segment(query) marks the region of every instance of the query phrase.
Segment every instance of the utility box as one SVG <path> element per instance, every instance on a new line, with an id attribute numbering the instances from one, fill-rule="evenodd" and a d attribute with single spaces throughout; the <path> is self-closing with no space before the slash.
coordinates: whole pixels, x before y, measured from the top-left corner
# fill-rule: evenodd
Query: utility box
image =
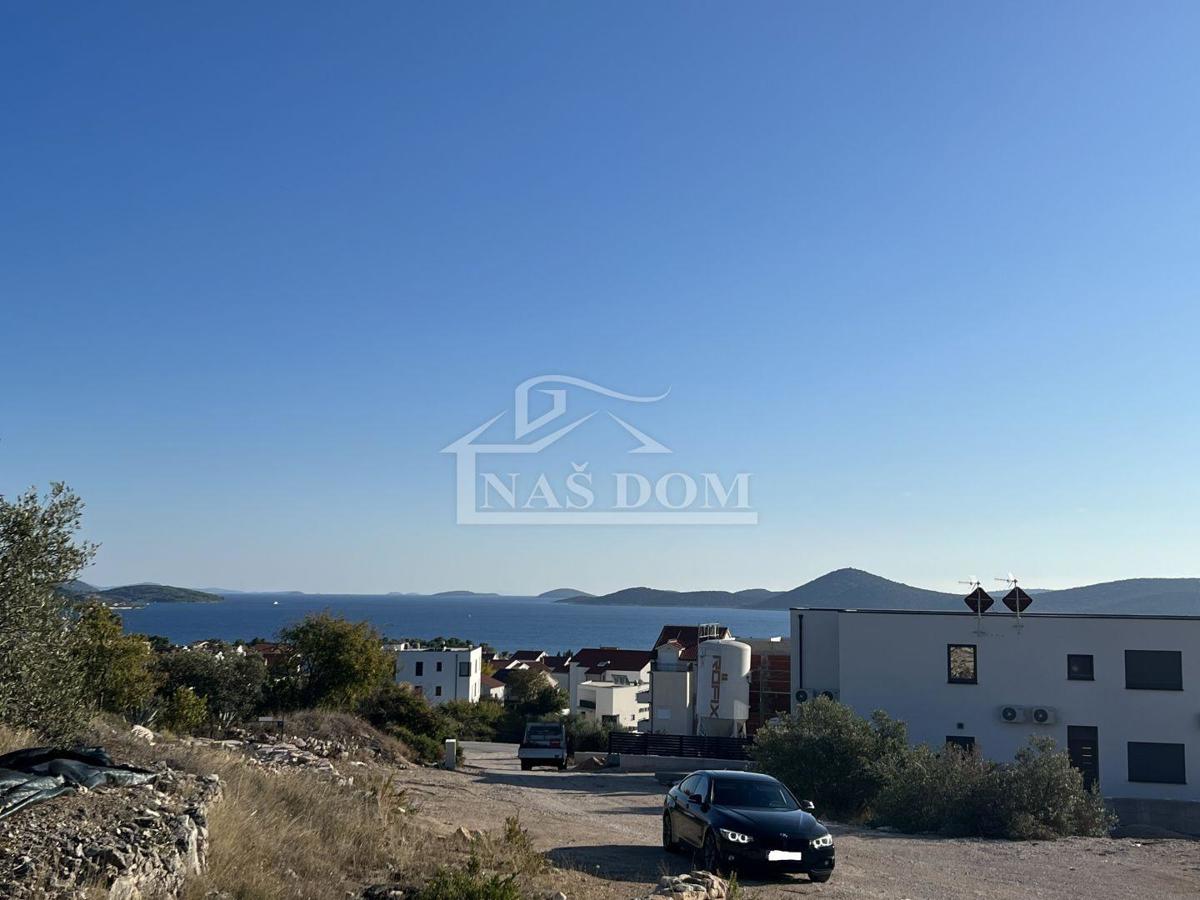
<path id="1" fill-rule="evenodd" d="M 444 745 L 445 752 L 444 763 L 444 768 L 452 771 L 456 769 L 457 757 L 457 740 L 452 738 L 445 740 Z"/>

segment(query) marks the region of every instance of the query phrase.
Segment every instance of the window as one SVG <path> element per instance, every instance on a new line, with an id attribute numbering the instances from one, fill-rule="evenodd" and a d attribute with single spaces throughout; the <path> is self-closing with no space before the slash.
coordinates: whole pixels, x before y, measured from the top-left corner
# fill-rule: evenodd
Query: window
<path id="1" fill-rule="evenodd" d="M 946 737 L 945 742 L 948 747 L 955 747 L 967 753 L 973 753 L 975 749 L 975 739 L 973 736 L 951 735 Z"/>
<path id="2" fill-rule="evenodd" d="M 1094 680 L 1094 660 L 1091 654 L 1068 654 L 1067 659 L 1067 680 L 1083 680 L 1090 681 Z"/>
<path id="3" fill-rule="evenodd" d="M 423 687 L 419 685 L 414 686 L 414 692 L 416 696 L 423 696 Z"/>
<path id="4" fill-rule="evenodd" d="M 423 669 L 424 665 L 422 661 L 417 661 L 414 665 L 414 672 L 415 676 L 419 677 L 423 676 Z"/>
<path id="5" fill-rule="evenodd" d="M 440 686 L 436 686 L 435 689 L 435 696 L 439 697 L 442 696 L 442 687 Z"/>
<path id="6" fill-rule="evenodd" d="M 1186 784 L 1185 753 L 1185 745 L 1170 743 L 1128 742 L 1128 779 L 1132 782 L 1144 782 L 1182 784 Z"/>
<path id="7" fill-rule="evenodd" d="M 436 665 L 436 672 L 441 673 L 443 670 L 443 664 L 441 661 L 437 661 L 435 665 Z"/>
<path id="8" fill-rule="evenodd" d="M 1135 650 L 1125 650 L 1126 688 L 1144 690 L 1182 690 L 1182 668 L 1181 651 Z"/>
<path id="9" fill-rule="evenodd" d="M 459 662 L 458 673 L 460 677 L 469 677 L 471 674 L 471 665 L 470 661 Z"/>
<path id="10" fill-rule="evenodd" d="M 690 795 L 696 792 L 699 785 L 700 776 L 696 775 L 692 775 L 683 781 L 679 786 L 679 790 L 686 796 Z"/>
<path id="11" fill-rule="evenodd" d="M 956 644 L 949 644 L 947 656 L 948 674 L 948 683 L 957 684 L 977 684 L 977 676 L 976 645 Z"/>

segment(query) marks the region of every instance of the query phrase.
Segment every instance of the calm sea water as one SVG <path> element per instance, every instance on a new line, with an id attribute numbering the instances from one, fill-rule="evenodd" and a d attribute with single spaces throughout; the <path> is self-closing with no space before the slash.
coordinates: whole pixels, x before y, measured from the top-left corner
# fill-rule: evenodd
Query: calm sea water
<path id="1" fill-rule="evenodd" d="M 664 624 L 697 624 L 718 621 L 743 638 L 786 635 L 789 626 L 787 612 L 715 608 L 600 606 L 566 604 L 534 597 L 393 597 L 389 596 L 242 594 L 228 596 L 223 603 L 159 603 L 142 609 L 121 611 L 127 631 L 161 635 L 179 643 L 209 638 L 246 641 L 255 637 L 274 638 L 280 629 L 313 612 L 329 611 L 354 621 L 368 621 L 385 636 L 426 638 L 450 636 L 488 643 L 500 649 L 542 648 L 550 652 L 587 646 L 616 646 L 648 649 Z"/>

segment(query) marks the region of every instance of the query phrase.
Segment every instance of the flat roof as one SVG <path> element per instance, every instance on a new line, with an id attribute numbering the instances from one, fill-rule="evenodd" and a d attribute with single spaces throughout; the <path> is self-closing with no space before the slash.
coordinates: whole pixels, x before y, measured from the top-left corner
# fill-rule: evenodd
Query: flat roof
<path id="1" fill-rule="evenodd" d="M 1111 619 L 1120 620 L 1163 620 L 1200 621 L 1200 615 L 1148 614 L 1103 613 L 1033 612 L 1025 611 L 1020 614 L 1020 618 Z M 977 614 L 969 610 L 926 610 L 880 609 L 845 607 L 791 607 L 789 612 L 831 612 L 865 614 L 953 616 L 976 618 Z M 1004 618 L 1017 619 L 1017 614 L 1006 610 L 1002 612 L 988 612 L 982 614 L 982 618 Z"/>

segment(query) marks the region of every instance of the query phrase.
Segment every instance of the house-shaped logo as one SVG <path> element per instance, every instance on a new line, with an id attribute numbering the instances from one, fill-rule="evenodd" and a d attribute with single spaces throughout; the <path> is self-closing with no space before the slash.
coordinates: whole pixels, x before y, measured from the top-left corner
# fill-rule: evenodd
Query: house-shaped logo
<path id="1" fill-rule="evenodd" d="M 539 375 L 521 382 L 514 391 L 511 433 L 500 423 L 510 412 L 504 410 L 441 450 L 456 459 L 456 522 L 473 525 L 757 525 L 757 513 L 749 506 L 750 473 L 686 472 L 663 467 L 662 460 L 675 452 L 628 420 L 634 416 L 623 409 L 644 410 L 667 399 L 670 391 L 647 395 L 620 392 L 572 375 Z M 572 455 L 569 466 L 557 472 L 548 460 L 565 446 L 564 440 L 589 422 L 606 422 L 618 425 L 617 432 L 629 445 L 622 452 L 623 464 L 606 473 Z M 605 408 L 572 412 L 574 398 L 603 403 Z M 548 401 L 550 406 L 538 414 L 532 408 Z M 538 460 L 547 460 L 547 466 L 539 470 Z M 622 416 L 607 406 L 622 408 Z"/>

